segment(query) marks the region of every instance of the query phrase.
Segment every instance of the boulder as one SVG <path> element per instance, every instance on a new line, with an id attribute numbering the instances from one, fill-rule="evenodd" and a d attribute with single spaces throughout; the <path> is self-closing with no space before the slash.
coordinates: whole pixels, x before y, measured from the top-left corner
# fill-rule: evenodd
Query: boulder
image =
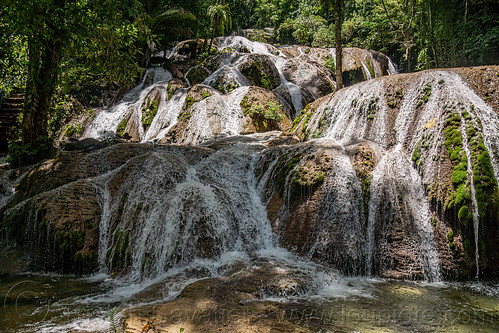
<path id="1" fill-rule="evenodd" d="M 242 74 L 246 77 L 253 86 L 257 86 L 271 90 L 277 88 L 281 83 L 279 73 L 272 60 L 269 56 L 261 54 L 252 54 L 241 57 L 237 62 L 237 67 Z"/>

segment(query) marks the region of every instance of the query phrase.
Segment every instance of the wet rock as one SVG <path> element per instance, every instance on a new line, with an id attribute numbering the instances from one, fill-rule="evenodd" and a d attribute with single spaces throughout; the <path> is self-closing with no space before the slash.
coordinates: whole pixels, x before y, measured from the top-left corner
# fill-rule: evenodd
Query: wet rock
<path id="1" fill-rule="evenodd" d="M 245 116 L 241 131 L 241 134 L 260 133 L 276 130 L 285 131 L 290 128 L 290 123 L 284 111 L 284 107 L 280 103 L 275 95 L 271 91 L 257 87 L 250 87 L 241 101 L 240 105 Z"/>
<path id="2" fill-rule="evenodd" d="M 201 83 L 210 75 L 210 71 L 204 67 L 200 66 L 197 66 L 192 68 L 186 73 L 186 77 L 191 85 L 195 85 Z"/>
<path id="3" fill-rule="evenodd" d="M 86 152 L 104 148 L 108 146 L 109 144 L 108 142 L 100 141 L 96 139 L 91 138 L 87 138 L 79 141 L 69 142 L 64 142 L 61 144 L 61 148 L 65 151 L 84 151 Z"/>
<path id="4" fill-rule="evenodd" d="M 259 54 L 250 54 L 239 59 L 237 66 L 239 70 L 251 83 L 251 85 L 257 86 L 271 90 L 278 87 L 281 82 L 278 71 L 273 62 L 268 56 Z"/>
<path id="5" fill-rule="evenodd" d="M 296 276 L 291 277 L 270 267 L 266 263 L 261 263 L 260 267 L 244 269 L 234 275 L 238 278 L 223 277 L 206 279 L 195 282 L 185 287 L 177 299 L 149 306 L 145 306 L 127 310 L 124 314 L 124 321 L 127 332 L 141 332 L 146 325 L 155 331 L 177 331 L 183 328 L 187 331 L 200 332 L 218 331 L 237 332 L 312 332 L 316 329 L 301 325 L 299 316 L 293 316 L 293 312 L 301 311 L 300 305 L 264 300 L 266 293 L 277 295 L 292 294 L 302 288 L 306 288 L 307 280 Z M 152 294 L 160 294 L 164 292 L 164 284 L 160 283 L 142 294 L 139 299 L 146 299 Z"/>

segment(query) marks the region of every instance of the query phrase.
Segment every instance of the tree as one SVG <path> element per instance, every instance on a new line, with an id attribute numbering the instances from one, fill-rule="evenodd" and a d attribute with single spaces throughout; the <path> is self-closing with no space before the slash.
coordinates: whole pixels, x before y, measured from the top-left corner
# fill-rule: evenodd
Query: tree
<path id="1" fill-rule="evenodd" d="M 134 0 L 125 1 L 111 0 L 85 0 L 75 1 L 53 0 L 8 0 L 3 8 L 7 8 L 8 16 L 2 16 L 2 23 L 10 27 L 7 35 L 25 42 L 27 53 L 25 100 L 22 125 L 22 147 L 26 152 L 23 163 L 32 163 L 44 157 L 52 148 L 48 133 L 48 122 L 51 104 L 59 78 L 62 63 L 81 62 L 107 73 L 109 80 L 119 84 L 129 83 L 134 77 L 133 72 L 138 70 L 136 59 L 136 42 L 140 33 L 139 25 L 140 15 L 138 3 Z"/>
<path id="2" fill-rule="evenodd" d="M 207 14 L 210 19 L 211 27 L 212 35 L 211 33 L 211 38 L 209 46 L 209 52 L 211 52 L 212 43 L 216 33 L 218 32 L 223 35 L 225 31 L 232 27 L 232 21 L 231 14 L 229 10 L 229 6 L 227 4 L 217 3 L 216 4 L 209 6 Z"/>
<path id="3" fill-rule="evenodd" d="M 335 72 L 336 80 L 336 89 L 338 90 L 343 87 L 342 57 L 342 49 L 341 32 L 343 21 L 343 12 L 344 4 L 343 0 L 319 0 L 323 11 L 327 13 L 332 9 L 334 12 L 335 36 L 335 42 L 336 74 Z"/>

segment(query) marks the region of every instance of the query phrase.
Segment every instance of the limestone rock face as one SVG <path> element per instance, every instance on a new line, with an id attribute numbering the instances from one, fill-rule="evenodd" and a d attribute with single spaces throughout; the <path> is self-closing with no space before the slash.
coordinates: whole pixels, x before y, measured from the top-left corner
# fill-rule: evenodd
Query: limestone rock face
<path id="1" fill-rule="evenodd" d="M 499 124 L 494 95 L 489 89 L 492 78 L 498 67 L 481 68 L 432 71 L 383 77 L 358 84 L 322 98 L 307 106 L 294 121 L 292 133 L 305 141 L 317 138 L 330 139 L 344 147 L 365 140 L 370 143 L 380 162 L 375 165 L 371 182 L 367 185 L 371 194 L 368 223 L 374 247 L 373 257 L 385 259 L 370 264 L 369 271 L 392 277 L 407 277 L 407 272 L 416 272 L 414 254 L 421 250 L 413 246 L 430 234 L 437 252 L 422 259 L 441 263 L 443 274 L 450 278 L 469 278 L 478 272 L 484 276 L 495 276 L 497 269 L 490 263 L 497 262 L 498 256 L 492 243 L 497 242 L 499 195 L 499 188 L 497 184 L 499 142 L 497 138 L 497 126 L 492 124 Z M 418 220 L 427 221 L 424 226 L 414 222 Z M 418 217 L 418 210 L 426 213 Z M 473 193 L 478 193 L 474 204 Z"/>
<path id="2" fill-rule="evenodd" d="M 310 103 L 321 97 L 326 95 L 334 91 L 334 82 L 331 78 L 327 69 L 314 66 L 306 62 L 300 61 L 301 60 L 296 58 L 286 61 L 283 67 L 283 74 L 286 79 L 300 87 L 306 104 Z"/>

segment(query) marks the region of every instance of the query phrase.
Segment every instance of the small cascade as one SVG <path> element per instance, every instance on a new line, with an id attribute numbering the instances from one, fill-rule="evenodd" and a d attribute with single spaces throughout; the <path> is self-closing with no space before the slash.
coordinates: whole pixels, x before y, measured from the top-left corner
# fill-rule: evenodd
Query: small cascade
<path id="1" fill-rule="evenodd" d="M 241 101 L 248 91 L 248 87 L 240 87 L 226 95 L 221 95 L 217 93 L 193 105 L 192 115 L 189 120 L 184 135 L 183 143 L 188 144 L 197 144 L 216 136 L 230 136 L 240 134 L 242 120 L 244 116 L 240 106 Z"/>
<path id="2" fill-rule="evenodd" d="M 397 74 L 399 73 L 396 66 L 391 59 L 387 56 L 388 60 L 388 74 L 391 75 Z"/>
<path id="3" fill-rule="evenodd" d="M 367 271 L 371 274 L 376 273 L 373 264 L 379 269 L 392 269 L 390 259 L 384 256 L 396 256 L 398 261 L 404 264 L 407 270 L 422 271 L 426 280 L 430 282 L 441 282 L 440 262 L 434 239 L 433 231 L 430 221 L 430 211 L 418 172 L 412 166 L 412 162 L 402 153 L 402 148 L 399 144 L 396 148 L 386 154 L 375 168 L 371 185 L 371 195 L 369 205 L 369 213 L 367 231 Z M 385 238 L 389 233 L 394 233 L 391 237 L 403 237 L 402 245 L 406 251 L 398 252 Z M 418 267 L 412 267 L 412 261 L 406 257 L 409 253 L 419 259 Z"/>
<path id="4" fill-rule="evenodd" d="M 184 104 L 187 94 L 187 89 L 178 89 L 166 103 L 163 95 L 158 108 L 158 112 L 144 136 L 143 141 L 149 141 L 163 138 L 173 126 L 177 123 L 179 114 Z M 164 96 L 165 91 L 163 91 Z"/>
<path id="5" fill-rule="evenodd" d="M 162 82 L 167 82 L 172 79 L 171 73 L 161 68 L 151 68 L 146 73 L 141 83 L 136 87 L 126 94 L 122 101 L 118 104 L 113 106 L 108 109 L 103 109 L 99 110 L 91 124 L 86 128 L 82 138 L 92 138 L 103 139 L 114 138 L 119 124 L 131 111 L 139 112 L 141 107 L 149 93 L 153 89 Z M 148 83 L 152 84 L 144 88 L 144 87 Z M 146 81 L 150 79 L 150 83 Z"/>
<path id="6" fill-rule="evenodd" d="M 10 171 L 5 171 L 0 173 L 0 209 L 4 207 L 15 194 L 16 192 L 16 188 L 24 178 L 29 172 L 29 170 L 19 175 L 16 175 L 14 170 Z"/>
<path id="7" fill-rule="evenodd" d="M 263 43 L 250 41 L 240 36 L 231 36 L 223 39 L 219 47 L 221 50 L 228 47 L 237 51 L 249 51 L 255 54 L 261 54 L 269 56 L 275 63 L 275 65 L 278 70 L 281 81 L 281 85 L 288 91 L 296 113 L 297 115 L 303 108 L 302 95 L 300 87 L 286 79 L 283 74 L 283 67 L 285 64 L 285 59 L 283 53 L 277 50 L 277 49 L 271 52 L 266 44 Z M 207 80 L 204 82 L 208 84 L 213 81 L 213 79 Z M 225 67 L 220 66 L 219 70 Z"/>
<path id="8" fill-rule="evenodd" d="M 314 117 L 310 122 L 310 128 L 316 129 L 324 137 L 332 139 L 342 143 L 347 143 L 353 140 L 359 140 L 368 139 L 383 147 L 387 147 L 390 143 L 392 134 L 388 122 L 388 116 L 386 110 L 386 106 L 380 99 L 384 92 L 384 84 L 382 80 L 372 80 L 363 82 L 338 92 L 329 100 L 325 109 L 323 115 Z M 321 116 L 326 118 L 322 120 L 322 128 L 321 128 Z"/>
<path id="9" fill-rule="evenodd" d="M 281 81 L 281 86 L 284 86 L 287 90 L 291 98 L 292 103 L 296 114 L 297 114 L 303 109 L 303 105 L 301 89 L 295 84 L 290 82 L 284 77 L 283 72 L 283 67 L 286 61 L 282 58 L 277 58 L 275 64 L 278 70 Z"/>
<path id="10" fill-rule="evenodd" d="M 243 76 L 237 67 L 237 63 L 232 63 L 233 57 L 231 54 L 225 54 L 222 62 L 217 70 L 216 70 L 203 81 L 203 85 L 204 84 L 214 87 L 223 87 L 227 90 L 233 89 L 235 85 L 235 87 L 251 86 L 251 84 L 247 78 Z"/>
<path id="11" fill-rule="evenodd" d="M 109 188 L 109 175 L 117 173 L 113 170 L 111 174 L 104 176 L 104 182 L 95 182 L 96 192 L 100 195 L 98 196 L 102 212 L 101 219 L 99 226 L 99 238 L 98 261 L 99 268 L 101 273 L 105 273 L 107 270 L 107 258 L 106 258 L 109 240 L 110 224 L 111 222 L 112 210 L 110 206 L 112 200 Z"/>
<path id="12" fill-rule="evenodd" d="M 269 45 L 260 42 L 252 41 L 240 36 L 230 36 L 228 37 L 221 38 L 219 44 L 218 49 L 221 50 L 228 48 L 236 51 L 245 53 L 246 52 L 252 53 L 269 55 L 269 56 L 274 54 L 269 51 Z"/>
<path id="13" fill-rule="evenodd" d="M 366 274 L 365 222 L 363 206 L 361 185 L 357 177 L 349 157 L 343 150 L 333 156 L 330 165 L 335 172 L 334 176 L 326 178 L 322 186 L 321 195 L 318 201 L 318 209 L 316 213 L 321 218 L 318 218 L 317 232 L 312 246 L 308 254 L 309 258 L 317 258 L 330 263 L 348 274 Z M 328 140 L 321 140 L 317 143 L 323 146 L 336 145 Z"/>
<path id="14" fill-rule="evenodd" d="M 267 220 L 265 208 L 261 202 L 254 173 L 255 163 L 262 146 L 237 144 L 222 149 L 197 163 L 190 166 L 181 154 L 158 151 L 131 159 L 122 167 L 105 176 L 104 186 L 98 190 L 102 199 L 102 210 L 100 252 L 99 261 L 107 263 L 108 271 L 128 265 L 128 277 L 133 280 L 141 280 L 145 277 L 152 277 L 165 272 L 171 267 L 184 264 L 195 258 L 213 258 L 232 251 L 250 252 L 274 246 L 272 231 Z M 144 170 L 142 172 L 129 174 L 134 169 Z"/>
<path id="15" fill-rule="evenodd" d="M 366 78 L 366 80 L 371 80 L 372 78 L 371 73 L 366 63 L 362 62 L 362 66 L 364 74 Z"/>

